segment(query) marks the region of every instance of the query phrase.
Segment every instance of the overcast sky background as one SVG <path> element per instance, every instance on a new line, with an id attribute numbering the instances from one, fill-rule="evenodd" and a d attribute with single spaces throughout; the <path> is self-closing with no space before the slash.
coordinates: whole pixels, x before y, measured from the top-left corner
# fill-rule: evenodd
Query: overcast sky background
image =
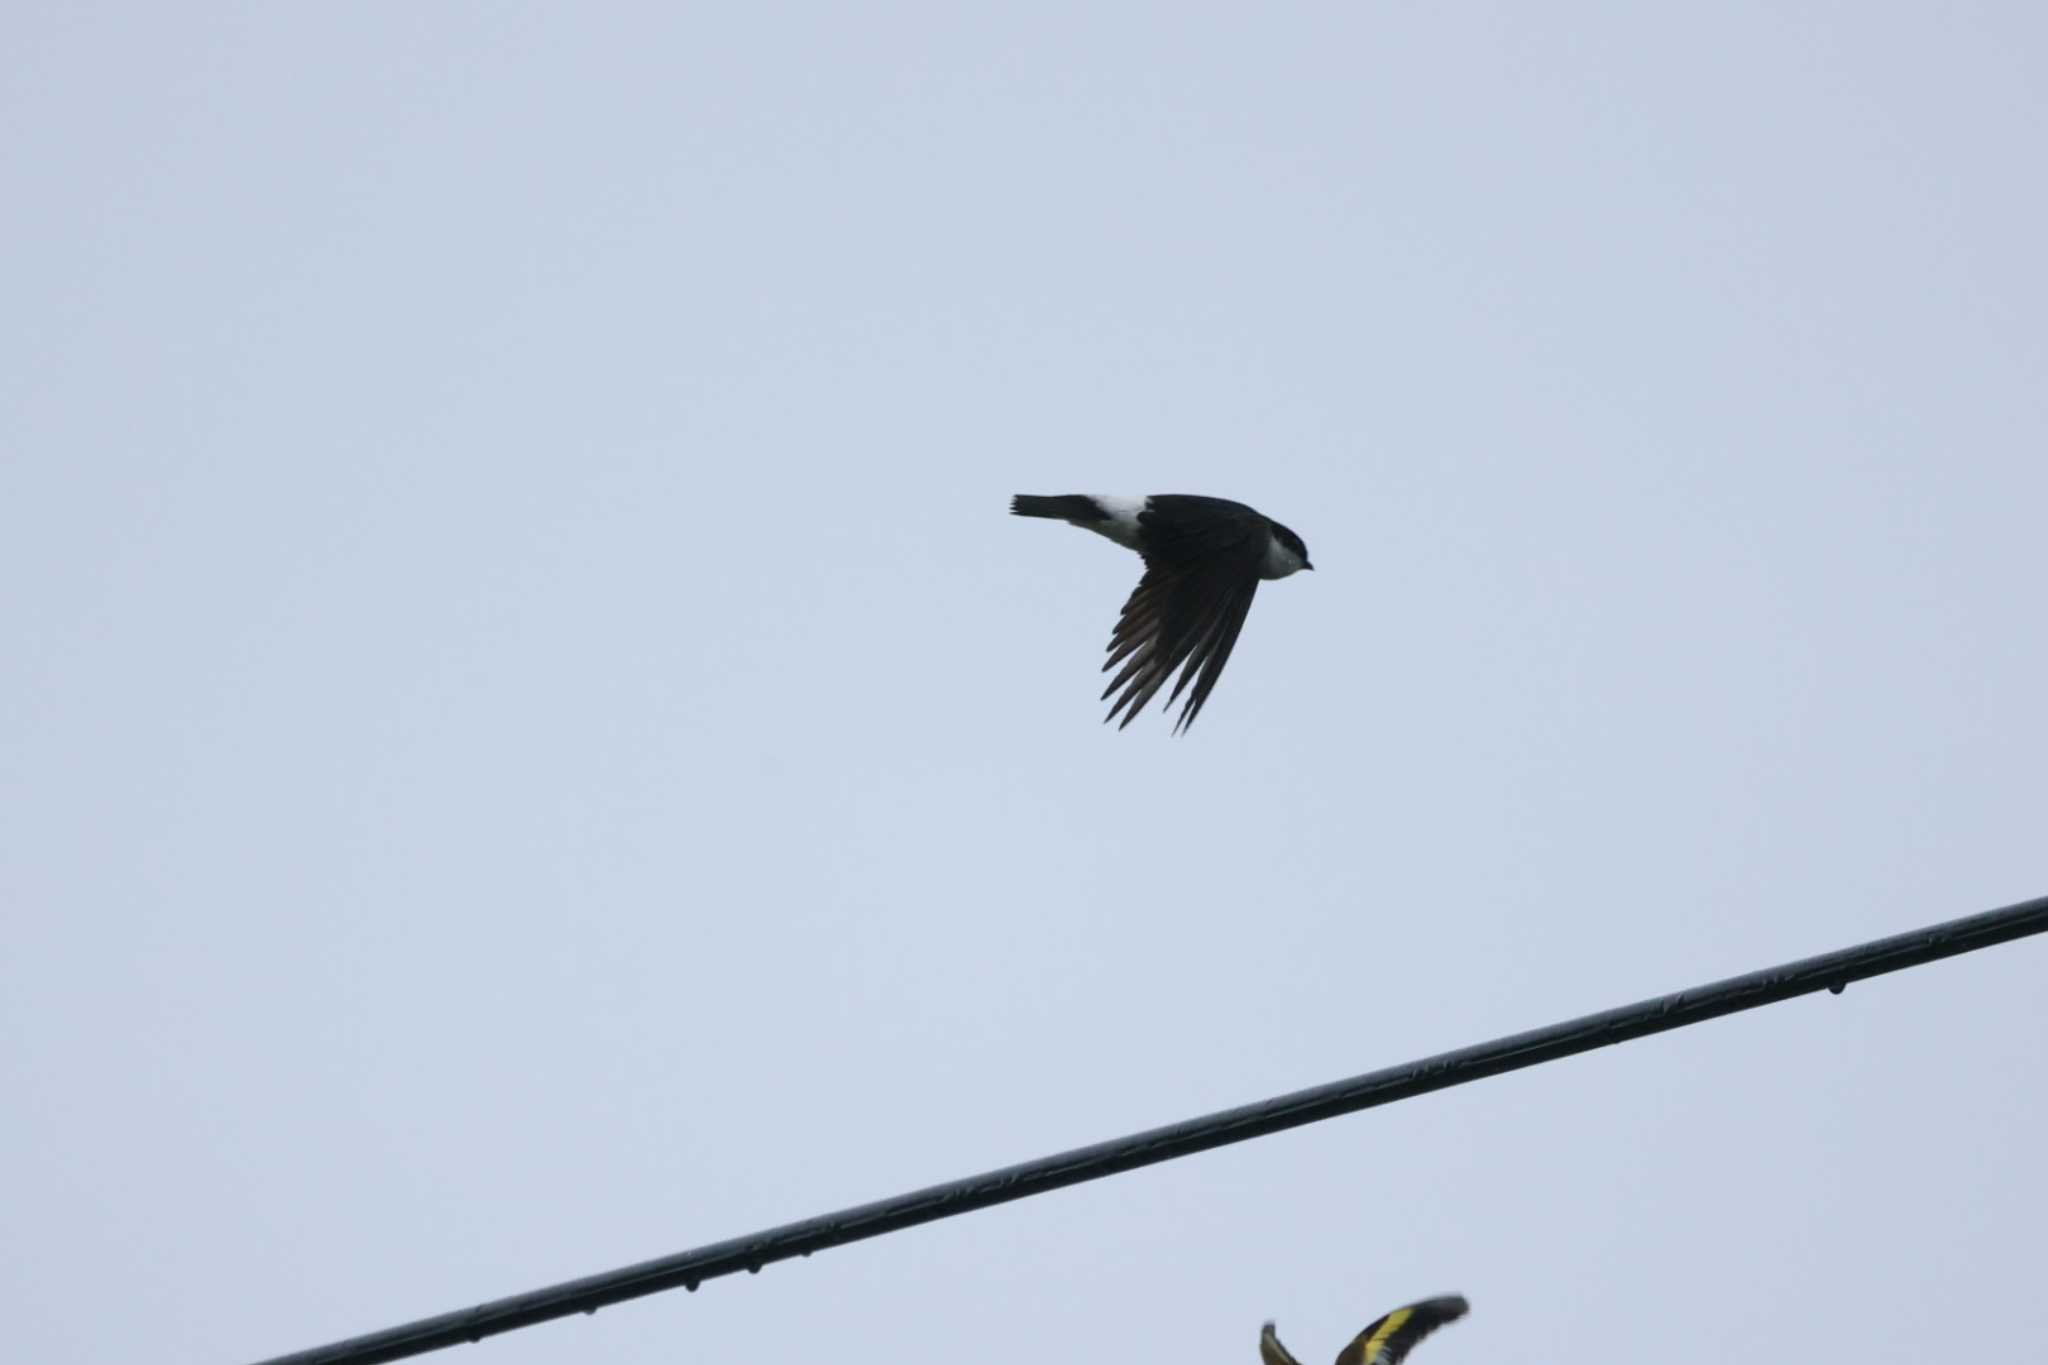
<path id="1" fill-rule="evenodd" d="M 248 5 L 13 5 L 0 43 L 0 928 L 0 1288 L 14 1360 L 224 1362 L 297 1349 L 2046 891 L 2048 382 L 2048 16 L 2036 5 L 1118 6 Z M 1475 1307 L 1421 1362 L 2037 1359 L 2048 1146 L 2048 943 L 2030 942 L 486 1342 L 460 1361 L 1251 1362 L 1264 1317 L 1312 1365 L 1404 1298 L 1461 1289 Z M 1012 492 L 1203 492 L 1251 501 L 1304 535 L 1319 571 L 1267 587 L 1199 725 L 1102 728 L 1097 660 L 1138 561 L 1098 538 L 1005 515 Z"/>

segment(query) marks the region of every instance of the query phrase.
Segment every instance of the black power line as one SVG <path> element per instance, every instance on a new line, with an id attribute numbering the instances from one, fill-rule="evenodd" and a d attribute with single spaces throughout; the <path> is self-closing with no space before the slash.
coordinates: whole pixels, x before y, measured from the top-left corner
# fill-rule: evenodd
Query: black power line
<path id="1" fill-rule="evenodd" d="M 275 1358 L 261 1365 L 363 1365 L 396 1360 L 681 1286 L 694 1291 L 699 1282 L 956 1215 L 1454 1086 L 1826 989 L 1838 993 L 1849 983 L 2048 931 L 2048 896 L 1373 1072 L 852 1208 Z"/>

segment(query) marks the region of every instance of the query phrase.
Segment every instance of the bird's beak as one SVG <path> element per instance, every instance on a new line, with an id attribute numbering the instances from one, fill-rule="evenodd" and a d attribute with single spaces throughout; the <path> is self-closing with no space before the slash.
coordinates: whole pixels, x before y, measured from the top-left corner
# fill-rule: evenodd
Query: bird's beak
<path id="1" fill-rule="evenodd" d="M 1314 570 L 1313 564 L 1306 561 L 1304 561 L 1303 568 L 1310 571 Z"/>

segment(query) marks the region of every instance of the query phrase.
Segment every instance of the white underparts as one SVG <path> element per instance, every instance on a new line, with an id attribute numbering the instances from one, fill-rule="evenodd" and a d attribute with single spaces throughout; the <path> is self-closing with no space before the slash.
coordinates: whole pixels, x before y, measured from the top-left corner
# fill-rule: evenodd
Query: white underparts
<path id="1" fill-rule="evenodd" d="M 1284 578 L 1300 570 L 1304 564 L 1304 560 L 1287 547 L 1276 537 L 1269 536 L 1265 556 L 1260 569 L 1260 577 L 1267 580 Z"/>

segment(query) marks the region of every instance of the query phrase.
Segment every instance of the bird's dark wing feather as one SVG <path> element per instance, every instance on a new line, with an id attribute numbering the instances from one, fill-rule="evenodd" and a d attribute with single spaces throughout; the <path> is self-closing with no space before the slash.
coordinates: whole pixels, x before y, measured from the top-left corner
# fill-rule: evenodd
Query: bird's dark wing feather
<path id="1" fill-rule="evenodd" d="M 1451 1295 L 1425 1300 L 1396 1309 L 1367 1326 L 1337 1357 L 1335 1365 L 1397 1365 L 1417 1343 L 1436 1329 L 1465 1315 L 1470 1306 L 1462 1296 Z"/>
<path id="2" fill-rule="evenodd" d="M 1124 713 L 1119 728 L 1127 726 L 1178 668 L 1181 674 L 1169 697 L 1168 706 L 1194 683 L 1174 728 L 1177 733 L 1189 727 L 1204 705 L 1234 647 L 1259 583 L 1259 570 L 1268 534 L 1264 519 L 1240 505 L 1213 499 L 1173 496 L 1152 498 L 1153 509 L 1144 513 L 1146 573 L 1125 604 L 1109 645 L 1104 671 L 1123 664 L 1102 697 L 1118 696 L 1105 721 Z M 1168 503 L 1165 515 L 1155 510 Z"/>
<path id="3" fill-rule="evenodd" d="M 1300 1365 L 1279 1340 L 1274 1323 L 1266 1323 L 1262 1329 L 1259 1346 L 1261 1358 L 1265 1365 Z"/>

